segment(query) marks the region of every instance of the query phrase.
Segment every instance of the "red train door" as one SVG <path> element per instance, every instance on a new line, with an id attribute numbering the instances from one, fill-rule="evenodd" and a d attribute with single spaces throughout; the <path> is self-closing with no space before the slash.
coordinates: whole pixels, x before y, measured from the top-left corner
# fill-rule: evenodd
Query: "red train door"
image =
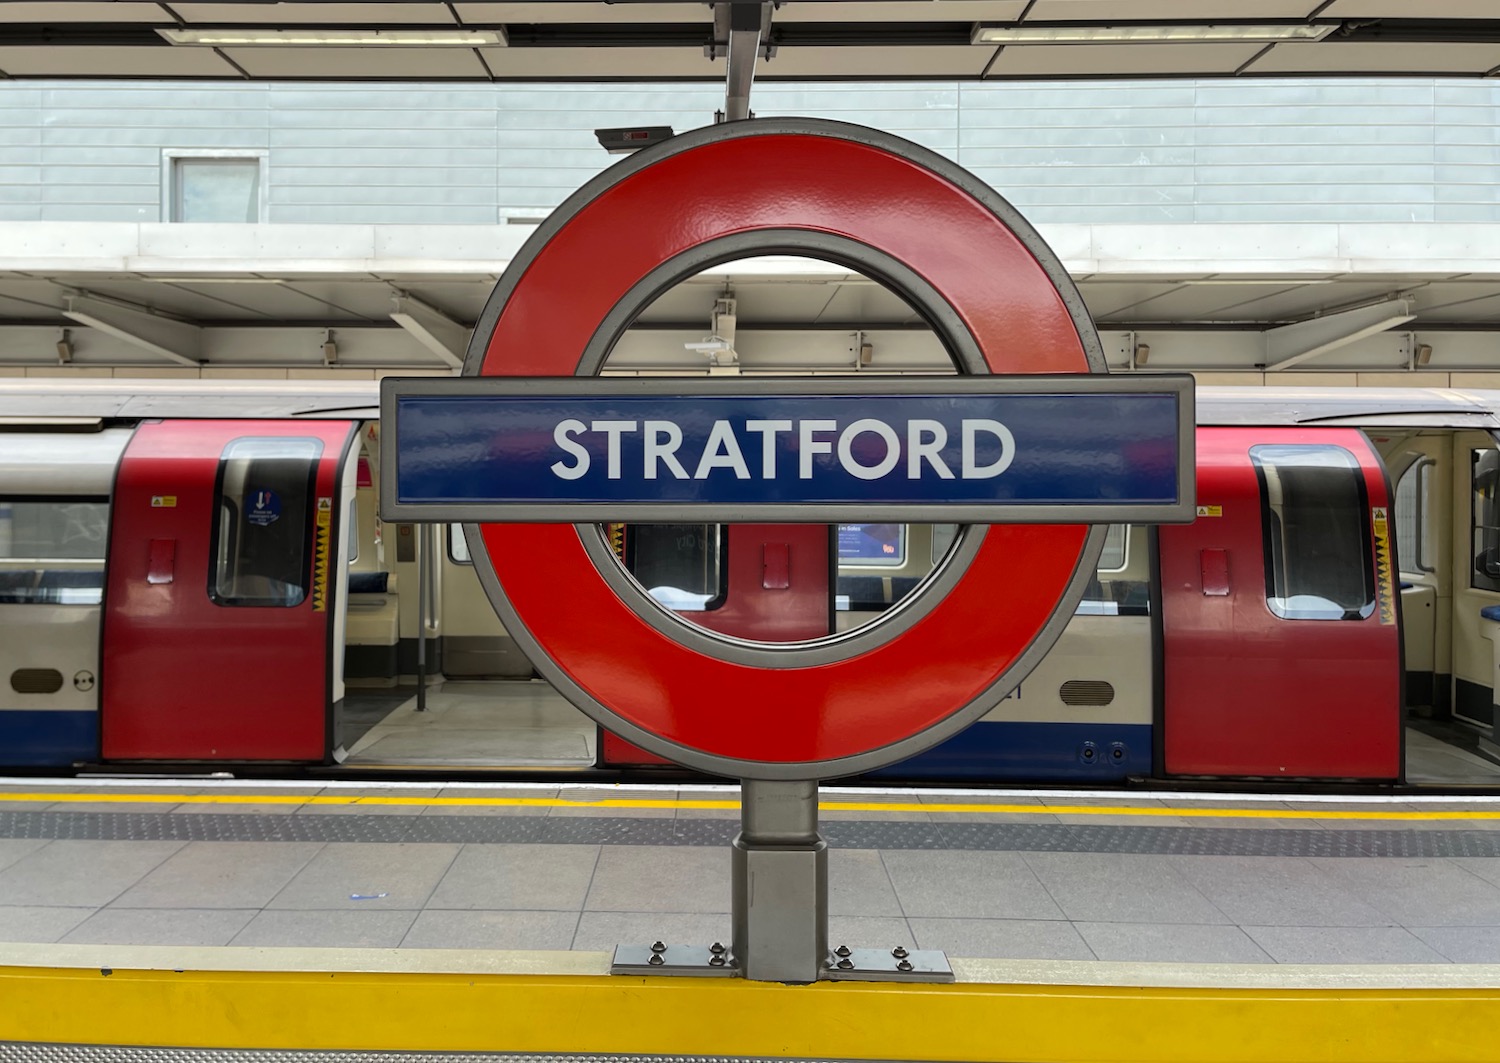
<path id="1" fill-rule="evenodd" d="M 1219 776 L 1399 778 L 1401 768 L 1402 723 L 1399 627 L 1391 566 L 1387 487 L 1380 459 L 1361 432 L 1349 429 L 1269 429 L 1201 428 L 1197 432 L 1199 518 L 1191 525 L 1160 528 L 1164 634 L 1164 761 L 1167 774 Z"/>
<path id="2" fill-rule="evenodd" d="M 338 530 L 341 502 L 338 477 L 356 426 L 346 421 L 170 421 L 141 424 L 122 458 L 116 487 L 105 610 L 102 679 L 102 753 L 107 760 L 323 760 L 328 754 Z"/>
<path id="3" fill-rule="evenodd" d="M 791 642 L 823 637 L 833 632 L 833 549 L 829 525 L 729 525 L 723 564 L 712 563 L 706 577 L 693 588 L 718 593 L 702 593 L 704 607 L 679 612 L 686 620 L 722 634 L 765 642 Z M 598 760 L 602 767 L 669 763 L 668 761 L 601 729 Z M 665 567 L 669 569 L 682 562 L 685 553 L 695 558 L 712 553 L 701 538 L 690 539 L 683 550 L 673 549 L 661 532 L 669 528 L 700 529 L 699 535 L 714 533 L 707 525 L 625 527 L 626 536 L 648 534 L 658 543 L 666 541 Z M 651 590 L 654 583 L 652 559 L 631 551 L 635 574 Z M 671 599 L 658 593 L 658 599 L 670 605 Z"/>

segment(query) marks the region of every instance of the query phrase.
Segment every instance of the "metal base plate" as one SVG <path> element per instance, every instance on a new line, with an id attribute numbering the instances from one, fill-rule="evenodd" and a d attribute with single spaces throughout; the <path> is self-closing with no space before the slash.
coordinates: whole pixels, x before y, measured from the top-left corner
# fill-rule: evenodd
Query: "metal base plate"
<path id="1" fill-rule="evenodd" d="M 829 962 L 820 975 L 821 980 L 881 981 L 937 983 L 951 983 L 956 979 L 944 952 L 940 950 L 921 950 L 856 948 L 848 949 L 841 948 L 830 955 Z"/>
<path id="2" fill-rule="evenodd" d="M 717 943 L 712 947 L 676 944 L 668 945 L 658 942 L 652 945 L 620 945 L 616 947 L 610 970 L 610 974 L 633 975 L 657 975 L 687 977 L 738 977 L 740 972 L 729 950 Z"/>

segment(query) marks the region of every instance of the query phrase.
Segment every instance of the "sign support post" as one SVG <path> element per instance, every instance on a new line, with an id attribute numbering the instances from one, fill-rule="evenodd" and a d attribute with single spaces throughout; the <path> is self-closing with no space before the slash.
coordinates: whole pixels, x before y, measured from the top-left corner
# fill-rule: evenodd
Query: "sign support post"
<path id="1" fill-rule="evenodd" d="M 741 782 L 741 830 L 732 843 L 732 882 L 733 958 L 743 976 L 756 980 L 811 983 L 819 978 L 828 961 L 828 906 L 827 845 L 818 832 L 818 781 L 771 781 L 746 779 Z"/>

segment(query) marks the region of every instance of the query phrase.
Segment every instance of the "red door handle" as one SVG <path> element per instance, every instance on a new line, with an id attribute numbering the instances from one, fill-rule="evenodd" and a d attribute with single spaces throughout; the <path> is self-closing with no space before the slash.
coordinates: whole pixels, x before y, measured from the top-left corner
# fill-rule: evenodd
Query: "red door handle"
<path id="1" fill-rule="evenodd" d="M 148 584 L 170 584 L 174 580 L 176 539 L 154 539 L 150 541 L 147 580 Z"/>
<path id="2" fill-rule="evenodd" d="M 762 583 L 763 589 L 788 589 L 790 585 L 790 546 L 785 543 L 764 543 L 763 548 L 763 570 Z"/>
<path id="3" fill-rule="evenodd" d="M 1204 596 L 1228 596 L 1230 592 L 1229 571 L 1227 551 L 1223 549 L 1203 549 L 1200 554 L 1200 560 L 1202 584 L 1202 592 Z"/>

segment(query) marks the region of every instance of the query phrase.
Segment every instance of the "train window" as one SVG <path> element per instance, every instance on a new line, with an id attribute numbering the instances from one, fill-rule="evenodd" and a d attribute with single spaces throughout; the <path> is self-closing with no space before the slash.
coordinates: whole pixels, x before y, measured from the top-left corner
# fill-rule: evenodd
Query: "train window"
<path id="1" fill-rule="evenodd" d="M 213 222 L 252 223 L 264 220 L 267 202 L 265 172 L 267 152 L 263 150 L 167 149 L 163 154 L 162 192 L 163 196 L 163 220 L 174 222 Z"/>
<path id="2" fill-rule="evenodd" d="M 1471 470 L 1473 493 L 1472 517 L 1473 551 L 1474 562 L 1471 572 L 1471 586 L 1476 589 L 1500 592 L 1500 452 L 1492 448 L 1473 452 Z"/>
<path id="3" fill-rule="evenodd" d="M 724 600 L 727 527 L 720 525 L 690 524 L 631 524 L 626 526 L 623 543 L 625 567 L 651 596 L 669 609 L 682 612 L 705 611 L 718 607 Z"/>
<path id="4" fill-rule="evenodd" d="M 868 523 L 864 524 L 839 524 L 837 530 L 838 563 L 840 568 L 899 568 L 905 566 L 908 528 L 903 524 L 889 524 Z"/>
<path id="5" fill-rule="evenodd" d="M 455 564 L 462 565 L 472 565 L 473 563 L 463 528 L 461 524 L 448 524 L 448 551 L 450 560 Z"/>
<path id="6" fill-rule="evenodd" d="M 1372 545 L 1368 523 L 1368 502 L 1362 471 L 1352 453 L 1337 446 L 1280 444 L 1251 447 L 1250 451 L 1261 489 L 1267 603 L 1277 617 L 1296 620 L 1360 620 L 1372 614 L 1375 604 Z"/>
<path id="7" fill-rule="evenodd" d="M 1102 573 L 1123 571 L 1126 567 L 1127 552 L 1129 540 L 1129 528 L 1124 525 L 1111 525 L 1107 528 L 1104 546 L 1097 567 L 1098 571 Z"/>
<path id="8" fill-rule="evenodd" d="M 1431 470 L 1437 465 L 1432 458 L 1423 456 L 1406 469 L 1397 483 L 1394 510 L 1398 561 L 1404 571 L 1431 573 L 1436 571 L 1432 549 L 1430 496 Z"/>
<path id="9" fill-rule="evenodd" d="M 104 498 L 50 498 L 0 500 L 0 604 L 30 604 L 97 605 L 102 601 L 103 571 L 108 525 L 108 502 Z"/>
<path id="10" fill-rule="evenodd" d="M 306 598 L 316 467 L 323 448 L 319 440 L 304 438 L 243 438 L 230 442 L 221 455 L 216 486 L 217 504 L 212 533 L 209 597 L 223 606 L 295 607 Z"/>

